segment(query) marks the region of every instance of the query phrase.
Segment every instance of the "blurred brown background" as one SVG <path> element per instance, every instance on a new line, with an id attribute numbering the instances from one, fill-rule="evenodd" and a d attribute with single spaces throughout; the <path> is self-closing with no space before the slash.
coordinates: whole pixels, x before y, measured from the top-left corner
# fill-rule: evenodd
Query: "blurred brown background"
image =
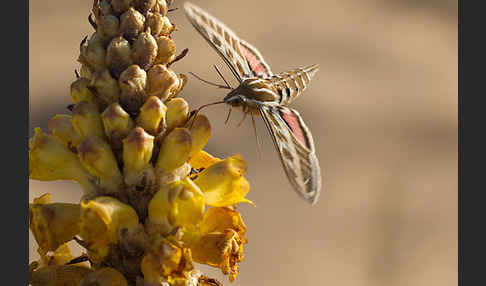
<path id="1" fill-rule="evenodd" d="M 274 72 L 315 63 L 322 65 L 308 90 L 292 106 L 300 111 L 313 133 L 323 173 L 323 191 L 318 204 L 311 207 L 296 195 L 285 178 L 279 160 L 262 122 L 258 123 L 259 135 L 263 140 L 262 153 L 259 157 L 250 122 L 235 128 L 242 114 L 233 114 L 229 126 L 223 124 L 227 109 L 222 106 L 208 108 L 205 112 L 212 120 L 213 134 L 207 149 L 220 157 L 241 152 L 249 165 L 248 177 L 252 187 L 248 197 L 257 204 L 256 208 L 246 205 L 239 206 L 247 225 L 249 241 L 238 279 L 231 285 L 457 285 L 457 0 L 408 0 L 200 1 L 193 1 L 227 24 L 240 36 L 259 48 Z M 92 32 L 87 20 L 92 1 L 30 0 L 30 129 L 38 125 L 46 129 L 48 119 L 56 114 L 67 112 L 69 86 L 73 79 L 81 39 Z M 216 54 L 188 23 L 179 9 L 170 15 L 179 28 L 174 34 L 179 51 L 187 47 L 191 50 L 186 58 L 173 67 L 178 72 L 194 72 L 207 79 L 219 80 L 210 65 L 218 64 L 230 79 L 230 74 Z M 54 201 L 78 201 L 81 190 L 72 182 L 44 182 L 30 181 L 30 199 L 50 191 Z M 224 92 L 192 79 L 182 94 L 193 107 L 223 98 Z M 202 267 L 207 273 L 229 283 L 218 270 Z M 30 259 L 37 258 L 35 244 L 30 236 Z M 176 1 L 176 7 L 182 7 L 182 1 Z"/>

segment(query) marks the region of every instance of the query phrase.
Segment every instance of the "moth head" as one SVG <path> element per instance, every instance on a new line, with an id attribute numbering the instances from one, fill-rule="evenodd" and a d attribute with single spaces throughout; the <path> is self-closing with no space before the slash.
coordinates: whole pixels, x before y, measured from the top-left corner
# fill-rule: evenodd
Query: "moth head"
<path id="1" fill-rule="evenodd" d="M 229 94 L 225 96 L 224 101 L 228 104 L 234 107 L 237 107 L 245 104 L 245 99 L 243 95 L 237 93 L 238 90 L 236 89 L 234 90 L 232 90 Z"/>

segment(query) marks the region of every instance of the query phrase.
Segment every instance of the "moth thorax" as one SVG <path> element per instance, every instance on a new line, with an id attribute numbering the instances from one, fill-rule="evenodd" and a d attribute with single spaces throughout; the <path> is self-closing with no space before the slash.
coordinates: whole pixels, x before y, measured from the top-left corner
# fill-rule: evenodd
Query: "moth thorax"
<path id="1" fill-rule="evenodd" d="M 274 85 L 273 85 L 271 81 L 265 79 L 257 78 L 251 78 L 243 81 L 241 85 L 243 91 L 246 97 L 254 99 L 260 101 L 275 101 L 278 97 L 278 92 Z"/>

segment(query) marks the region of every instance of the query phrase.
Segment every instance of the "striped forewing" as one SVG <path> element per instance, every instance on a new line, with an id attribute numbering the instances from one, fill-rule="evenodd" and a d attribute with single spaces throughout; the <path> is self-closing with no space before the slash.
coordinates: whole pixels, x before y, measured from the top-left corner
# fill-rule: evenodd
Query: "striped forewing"
<path id="1" fill-rule="evenodd" d="M 288 178 L 296 192 L 304 199 L 314 205 L 318 198 L 321 186 L 321 180 L 320 167 L 315 153 L 315 149 L 311 133 L 300 115 L 296 110 L 282 106 L 271 106 L 263 104 L 259 106 L 259 111 L 272 138 L 279 155 L 282 164 Z"/>
<path id="2" fill-rule="evenodd" d="M 267 77 L 272 75 L 269 67 L 264 60 L 259 51 L 247 42 L 242 40 L 230 29 L 220 21 L 192 3 L 186 2 L 184 5 L 185 12 L 191 23 L 196 29 L 219 54 L 240 82 L 245 78 L 254 77 Z"/>
<path id="3" fill-rule="evenodd" d="M 302 68 L 298 68 L 291 71 L 276 74 L 270 77 L 270 79 L 275 86 L 279 92 L 279 105 L 285 105 L 289 104 L 296 98 L 309 86 L 311 79 L 320 67 L 317 65 L 312 65 Z"/>

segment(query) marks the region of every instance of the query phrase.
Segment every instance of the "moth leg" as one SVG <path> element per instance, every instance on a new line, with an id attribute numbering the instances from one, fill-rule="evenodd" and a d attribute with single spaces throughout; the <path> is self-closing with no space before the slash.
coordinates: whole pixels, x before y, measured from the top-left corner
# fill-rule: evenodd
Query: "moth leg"
<path id="1" fill-rule="evenodd" d="M 253 112 L 251 114 L 252 123 L 253 127 L 255 136 L 259 159 L 263 158 L 262 157 L 262 154 L 261 149 L 260 142 L 258 138 L 257 130 L 255 121 Z"/>
<path id="2" fill-rule="evenodd" d="M 248 114 L 247 112 L 244 112 L 244 115 L 242 119 L 238 124 L 237 127 L 240 127 L 245 120 Z"/>
<path id="3" fill-rule="evenodd" d="M 227 124 L 229 120 L 232 110 L 232 108 L 230 105 L 229 111 L 227 117 L 225 121 L 225 124 Z"/>

